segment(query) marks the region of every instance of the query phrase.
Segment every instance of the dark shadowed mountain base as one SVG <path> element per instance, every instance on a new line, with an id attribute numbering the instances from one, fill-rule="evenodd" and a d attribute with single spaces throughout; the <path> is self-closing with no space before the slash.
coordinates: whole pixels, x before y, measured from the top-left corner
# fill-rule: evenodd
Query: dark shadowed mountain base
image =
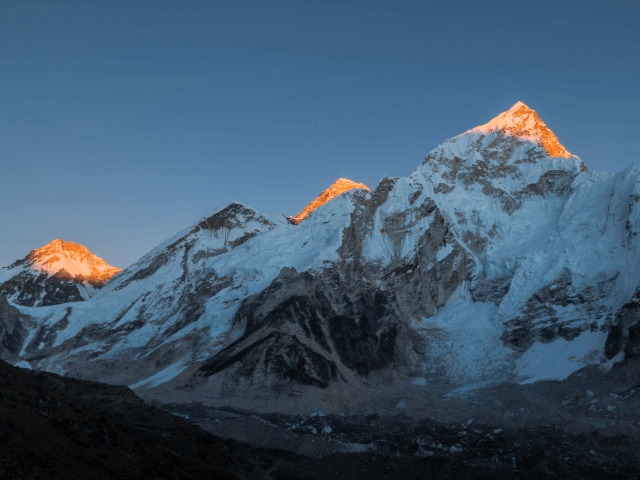
<path id="1" fill-rule="evenodd" d="M 0 478 L 23 479 L 41 478 L 54 479 L 178 479 L 325 479 L 329 478 L 364 479 L 472 479 L 597 478 L 618 479 L 639 478 L 638 459 L 632 454 L 633 442 L 623 436 L 569 435 L 557 429 L 542 428 L 495 432 L 486 427 L 469 428 L 463 438 L 457 429 L 424 421 L 411 428 L 425 439 L 455 445 L 445 451 L 434 447 L 426 456 L 416 457 L 414 451 L 390 454 L 355 453 L 335 455 L 314 459 L 281 451 L 256 448 L 235 441 L 220 439 L 177 417 L 144 403 L 127 388 L 77 380 L 46 373 L 35 373 L 0 363 Z M 334 427 L 353 437 L 369 436 L 379 442 L 386 436 L 389 442 L 402 447 L 403 421 L 395 418 L 392 424 L 375 415 L 364 419 L 346 417 L 343 421 L 332 420 Z M 326 421 L 319 417 L 314 422 Z"/>

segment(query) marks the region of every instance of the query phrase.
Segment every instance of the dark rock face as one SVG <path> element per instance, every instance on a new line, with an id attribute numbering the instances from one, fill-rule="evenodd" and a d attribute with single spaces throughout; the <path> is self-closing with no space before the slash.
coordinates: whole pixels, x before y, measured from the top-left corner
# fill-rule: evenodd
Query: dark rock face
<path id="1" fill-rule="evenodd" d="M 236 323 L 245 325 L 244 333 L 238 340 L 214 356 L 200 368 L 200 372 L 206 377 L 216 374 L 235 364 L 234 370 L 237 375 L 257 381 L 267 378 L 324 388 L 337 376 L 336 358 L 329 342 L 326 320 L 336 315 L 326 297 L 319 292 L 304 296 L 293 294 L 299 288 L 295 283 L 312 286 L 313 278 L 307 273 L 291 278 L 292 271 L 285 271 L 282 276 L 286 281 L 279 277 L 266 291 L 256 297 L 247 299 L 236 316 Z M 264 303 L 272 302 L 272 297 L 285 296 L 280 302 L 265 309 Z"/>
<path id="2" fill-rule="evenodd" d="M 341 380 L 354 375 L 364 378 L 372 372 L 409 367 L 414 363 L 416 337 L 410 327 L 411 319 L 434 314 L 444 305 L 453 291 L 467 278 L 471 264 L 435 204 L 429 198 L 421 204 L 386 218 L 381 228 L 376 223 L 377 211 L 387 200 L 396 183 L 396 179 L 384 179 L 370 197 L 355 197 L 357 205 L 338 252 L 342 259 L 321 270 L 301 272 L 291 268 L 284 268 L 267 288 L 258 294 L 246 298 L 235 316 L 233 329 L 240 338 L 204 363 L 194 381 L 198 383 L 214 375 L 222 374 L 230 388 L 240 377 L 253 382 L 268 383 L 268 388 L 285 390 L 285 384 L 299 384 L 325 388 L 334 380 Z M 364 260 L 364 247 L 371 237 L 381 233 L 395 251 L 391 263 L 383 264 Z M 405 259 L 399 253 L 404 240 L 422 220 L 431 224 L 420 236 L 415 253 Z M 450 245 L 450 253 L 443 258 L 435 258 L 444 245 Z"/>
<path id="3" fill-rule="evenodd" d="M 39 326 L 31 338 L 31 341 L 24 345 L 23 348 L 26 354 L 26 358 L 30 360 L 38 359 L 38 351 L 44 346 L 50 346 L 56 338 L 57 333 L 68 325 L 68 316 L 72 313 L 73 307 L 67 307 L 65 314 L 59 322 L 52 326 L 44 325 Z"/>
<path id="4" fill-rule="evenodd" d="M 505 275 L 489 280 L 483 278 L 478 279 L 471 285 L 470 292 L 474 301 L 481 302 L 491 302 L 497 305 L 500 303 L 507 293 L 510 287 L 512 276 L 508 275 Z"/>
<path id="5" fill-rule="evenodd" d="M 253 210 L 237 203 L 231 203 L 231 204 L 207 218 L 203 219 L 191 233 L 197 233 L 198 229 L 203 229 L 213 231 L 228 229 L 239 228 L 243 227 L 246 223 L 252 220 L 257 221 L 265 226 L 270 227 L 274 226 L 273 222 L 260 215 Z M 238 245 L 244 242 L 239 242 Z"/>
<path id="6" fill-rule="evenodd" d="M 235 364 L 236 375 L 257 380 L 273 376 L 281 380 L 324 388 L 336 377 L 337 367 L 333 360 L 322 323 L 324 318 L 335 314 L 323 293 L 301 295 L 297 292 L 306 291 L 315 283 L 310 273 L 297 274 L 294 269 L 285 269 L 264 292 L 246 299 L 236 315 L 235 322 L 236 328 L 243 330 L 242 336 L 236 341 L 210 359 L 201 367 L 200 372 L 207 377 L 218 373 Z"/>
<path id="7" fill-rule="evenodd" d="M 550 170 L 542 175 L 536 183 L 529 184 L 522 192 L 521 197 L 536 195 L 544 197 L 550 194 L 554 194 L 561 195 L 568 191 L 576 175 L 567 171 L 557 170 Z"/>
<path id="8" fill-rule="evenodd" d="M 624 352 L 626 358 L 632 358 L 640 356 L 640 289 L 638 289 L 631 300 L 624 305 L 618 314 L 614 323 L 612 326 L 606 341 L 605 352 L 610 359 L 619 353 Z"/>
<path id="9" fill-rule="evenodd" d="M 377 329 L 370 322 L 369 318 L 365 316 L 358 318 L 343 316 L 334 316 L 329 319 L 329 327 L 333 344 L 343 363 L 347 366 L 361 375 L 366 375 L 372 371 L 381 369 L 391 364 L 394 359 L 396 351 L 395 344 L 397 333 L 397 326 L 393 324 L 382 328 L 380 333 L 376 334 Z"/>
<path id="10" fill-rule="evenodd" d="M 28 320 L 23 316 L 19 312 L 16 308 L 8 304 L 6 298 L 0 296 L 0 353 L 3 358 L 9 360 L 15 358 L 21 349 L 28 332 L 25 323 L 28 325 Z"/>
<path id="11" fill-rule="evenodd" d="M 615 281 L 615 277 L 595 285 L 580 289 L 573 286 L 570 272 L 566 271 L 555 280 L 542 288 L 529 298 L 517 316 L 505 324 L 506 330 L 502 338 L 508 344 L 516 350 L 526 351 L 535 341 L 549 342 L 561 337 L 570 341 L 584 331 L 590 330 L 594 331 L 598 329 L 597 320 L 607 315 L 608 311 L 603 306 L 593 306 L 593 302 L 607 295 Z M 575 309 L 572 317 L 560 311 L 569 306 Z"/>
<path id="12" fill-rule="evenodd" d="M 15 296 L 13 299 L 14 303 L 25 306 L 42 306 L 55 305 L 63 303 L 83 301 L 84 299 L 80 292 L 78 284 L 70 277 L 66 279 L 58 276 L 50 276 L 46 273 L 36 274 L 28 271 L 24 271 L 0 285 L 0 296 Z"/>
<path id="13" fill-rule="evenodd" d="M 228 347 L 205 363 L 199 370 L 201 374 L 207 377 L 223 371 L 227 368 L 238 364 L 237 375 L 252 379 L 258 379 L 274 376 L 284 381 L 321 388 L 326 388 L 331 380 L 335 379 L 337 371 L 336 364 L 300 341 L 297 336 L 284 334 L 277 332 L 272 332 L 257 340 L 241 341 Z"/>

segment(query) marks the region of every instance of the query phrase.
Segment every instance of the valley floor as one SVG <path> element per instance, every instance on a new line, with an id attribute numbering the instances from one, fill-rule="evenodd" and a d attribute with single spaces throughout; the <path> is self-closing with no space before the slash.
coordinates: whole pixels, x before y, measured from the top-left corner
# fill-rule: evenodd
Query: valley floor
<path id="1" fill-rule="evenodd" d="M 394 415 L 325 415 L 320 412 L 310 416 L 254 413 L 183 405 L 164 405 L 190 422 L 144 403 L 127 388 L 77 380 L 46 373 L 36 373 L 0 363 L 0 478 L 29 479 L 33 478 L 176 479 L 226 478 L 255 479 L 401 479 L 542 478 L 627 479 L 640 478 L 640 415 L 640 361 L 631 361 L 608 372 L 592 368 L 577 373 L 565 382 L 548 382 L 527 386 L 503 385 L 444 399 L 430 412 L 442 416 L 445 404 L 452 406 L 449 421 L 427 419 L 429 407 L 423 404 L 422 418 L 414 418 L 418 405 L 414 398 L 396 406 Z M 468 415 L 478 415 L 484 402 L 485 418 L 454 419 L 466 404 Z M 230 437 L 250 440 L 263 446 L 251 446 Z M 587 388 L 597 376 L 597 389 Z M 193 423 L 228 439 L 203 431 Z"/>

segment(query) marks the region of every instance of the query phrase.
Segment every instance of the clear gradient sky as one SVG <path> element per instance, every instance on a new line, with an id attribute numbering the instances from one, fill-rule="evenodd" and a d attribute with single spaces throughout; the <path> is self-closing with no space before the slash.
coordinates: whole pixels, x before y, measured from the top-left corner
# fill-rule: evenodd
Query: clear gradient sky
<path id="1" fill-rule="evenodd" d="M 382 177 L 409 175 L 429 151 L 444 140 L 490 119 L 520 99 L 538 111 L 569 151 L 582 157 L 592 170 L 618 171 L 639 161 L 640 101 L 640 0 L 449 1 L 107 1 L 4 0 L 0 4 L 0 263 L 5 265 L 57 237 L 82 243 L 114 265 L 124 267 L 185 226 L 235 200 L 271 215 L 294 214 L 339 176 L 375 186 Z"/>

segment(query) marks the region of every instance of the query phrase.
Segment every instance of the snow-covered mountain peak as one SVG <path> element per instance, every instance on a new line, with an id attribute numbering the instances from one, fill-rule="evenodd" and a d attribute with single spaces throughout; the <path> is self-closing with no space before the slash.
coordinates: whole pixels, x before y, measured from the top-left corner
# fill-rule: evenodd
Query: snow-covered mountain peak
<path id="1" fill-rule="evenodd" d="M 95 255 L 83 245 L 57 238 L 51 242 L 30 252 L 23 258 L 6 267 L 0 269 L 0 295 L 4 295 L 13 303 L 25 306 L 41 306 L 86 300 L 92 296 L 96 288 L 101 288 L 108 280 L 122 270 L 110 265 L 103 259 Z"/>
<path id="2" fill-rule="evenodd" d="M 150 289 L 159 289 L 171 296 L 174 292 L 174 287 L 169 278 L 182 283 L 185 278 L 198 279 L 192 281 L 204 287 L 206 283 L 198 275 L 215 275 L 213 270 L 203 271 L 208 261 L 222 257 L 255 237 L 276 227 L 277 223 L 271 219 L 240 203 L 231 203 L 218 211 L 198 221 L 161 244 L 125 270 L 112 282 L 102 290 L 101 295 L 107 295 L 112 291 L 124 290 L 124 299 L 128 298 L 128 288 L 132 288 L 133 296 L 138 295 L 137 286 L 141 280 Z"/>
<path id="3" fill-rule="evenodd" d="M 520 100 L 508 110 L 497 116 L 484 125 L 478 126 L 464 133 L 466 134 L 475 133 L 488 134 L 498 132 L 521 139 L 533 142 L 544 148 L 550 157 L 556 157 L 571 158 L 573 155 L 565 149 L 551 130 L 540 118 L 536 111 L 532 109 L 522 102 Z"/>
<path id="4" fill-rule="evenodd" d="M 358 183 L 345 178 L 339 178 L 327 189 L 320 193 L 320 195 L 306 206 L 301 212 L 294 216 L 289 217 L 290 222 L 294 224 L 298 224 L 308 217 L 313 211 L 345 192 L 355 189 L 363 189 L 370 191 L 369 187 L 362 183 Z"/>
<path id="5" fill-rule="evenodd" d="M 99 287 L 122 269 L 110 265 L 103 259 L 95 255 L 83 245 L 58 238 L 47 244 L 31 251 L 21 263 L 36 271 L 66 279 L 76 279 Z"/>

